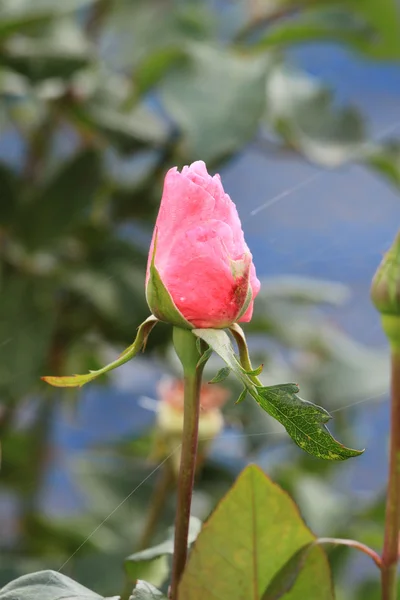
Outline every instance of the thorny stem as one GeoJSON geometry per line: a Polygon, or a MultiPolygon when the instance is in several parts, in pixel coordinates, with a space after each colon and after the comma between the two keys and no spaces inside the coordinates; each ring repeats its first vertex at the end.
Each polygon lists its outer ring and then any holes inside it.
{"type": "Polygon", "coordinates": [[[174,327],[174,345],[183,366],[184,374],[184,420],[182,441],[180,469],[178,483],[175,527],[174,550],[170,596],[171,600],[178,600],[178,587],[187,559],[187,548],[191,503],[196,465],[198,441],[198,433],[200,406],[200,392],[202,373],[204,366],[196,367],[199,357],[194,336],[190,331],[174,327]]]}
{"type": "Polygon", "coordinates": [[[389,454],[389,477],[387,493],[384,542],[381,571],[382,600],[397,600],[397,574],[399,543],[400,515],[400,348],[392,346],[391,365],[392,388],[391,393],[390,439],[389,454]]]}

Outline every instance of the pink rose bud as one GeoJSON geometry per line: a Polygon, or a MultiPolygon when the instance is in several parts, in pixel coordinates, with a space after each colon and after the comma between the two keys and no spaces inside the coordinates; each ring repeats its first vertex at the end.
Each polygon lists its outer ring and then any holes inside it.
{"type": "Polygon", "coordinates": [[[165,177],[164,188],[149,255],[146,280],[146,296],[151,311],[158,318],[178,326],[192,328],[225,328],[238,321],[249,322],[252,316],[254,299],[260,288],[251,254],[245,240],[236,206],[224,191],[219,174],[211,177],[208,173],[204,162],[198,161],[189,166],[185,166],[180,174],[176,167],[169,170],[165,177]]]}

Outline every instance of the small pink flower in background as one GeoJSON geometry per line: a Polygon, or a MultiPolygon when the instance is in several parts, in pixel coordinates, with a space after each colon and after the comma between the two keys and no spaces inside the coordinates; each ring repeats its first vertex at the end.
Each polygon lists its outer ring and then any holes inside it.
{"type": "MultiPolygon", "coordinates": [[[[181,441],[183,426],[184,404],[184,385],[182,380],[166,377],[160,381],[157,391],[159,400],[157,404],[156,429],[155,445],[152,456],[153,460],[161,460],[175,450],[181,441]]],[[[222,430],[224,425],[224,420],[221,408],[226,403],[230,396],[230,392],[226,389],[219,385],[206,383],[201,386],[200,398],[199,437],[199,446],[198,465],[201,464],[210,447],[213,440],[222,430]]],[[[176,474],[179,469],[180,453],[176,452],[172,458],[176,474]]]]}
{"type": "MultiPolygon", "coordinates": [[[[247,322],[251,320],[254,300],[260,289],[250,251],[245,241],[236,206],[224,191],[219,174],[211,177],[208,173],[204,162],[199,161],[183,168],[181,173],[175,168],[170,169],[165,178],[163,194],[149,255],[146,284],[149,284],[151,262],[153,255],[155,236],[157,235],[155,266],[164,285],[178,310],[187,322],[198,328],[224,328],[237,321],[247,322]]],[[[150,306],[153,313],[157,316],[157,307],[150,306]]]]}
{"type": "MultiPolygon", "coordinates": [[[[157,389],[160,401],[167,404],[178,411],[183,412],[184,408],[184,384],[183,380],[165,378],[160,381],[157,389]]],[[[206,413],[217,409],[218,410],[225,404],[229,397],[230,393],[226,388],[218,385],[205,383],[201,385],[200,398],[200,408],[202,413],[206,413]]]]}

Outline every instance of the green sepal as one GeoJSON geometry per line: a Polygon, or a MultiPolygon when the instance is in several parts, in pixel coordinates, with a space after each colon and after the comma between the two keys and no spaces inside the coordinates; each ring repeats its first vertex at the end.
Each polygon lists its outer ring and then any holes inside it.
{"type": "Polygon", "coordinates": [[[235,320],[239,321],[241,317],[245,314],[251,302],[253,297],[252,288],[251,288],[249,276],[248,277],[248,287],[246,297],[243,305],[235,320]]]}
{"type": "Polygon", "coordinates": [[[238,321],[246,312],[252,300],[252,289],[250,283],[250,273],[252,261],[252,257],[249,253],[245,253],[244,258],[235,261],[231,259],[231,271],[237,286],[235,292],[235,299],[240,307],[234,321],[238,321]]]}
{"type": "Polygon", "coordinates": [[[127,362],[137,354],[141,349],[145,347],[148,336],[156,323],[158,322],[158,319],[152,315],[139,326],[136,338],[132,345],[125,349],[116,360],[100,369],[95,371],[91,371],[87,374],[82,375],[64,376],[57,377],[55,376],[46,376],[41,378],[44,382],[56,387],[80,387],[102,375],[122,365],[127,362]]]}
{"type": "Polygon", "coordinates": [[[176,306],[172,298],[164,284],[155,265],[155,261],[157,242],[157,229],[154,239],[153,251],[149,271],[149,277],[146,288],[146,297],[148,305],[152,313],[158,320],[186,329],[193,329],[193,325],[185,319],[176,306]]]}
{"type": "Polygon", "coordinates": [[[242,367],[244,372],[245,373],[250,376],[256,376],[260,375],[263,370],[264,366],[262,363],[260,366],[255,369],[247,370],[242,367]]]}
{"type": "Polygon", "coordinates": [[[196,347],[198,351],[199,354],[202,355],[202,346],[204,343],[200,338],[196,338],[196,347]]]}
{"type": "MultiPolygon", "coordinates": [[[[208,361],[208,360],[211,356],[213,351],[212,348],[208,347],[201,355],[197,363],[196,368],[198,368],[206,362],[208,361]]],[[[198,337],[197,340],[197,341],[201,341],[198,337]]]]}
{"type": "Polygon", "coordinates": [[[238,404],[244,401],[247,395],[248,391],[246,387],[242,390],[242,391],[235,403],[236,404],[238,404]]]}
{"type": "Polygon", "coordinates": [[[208,383],[213,384],[219,383],[225,380],[228,376],[231,370],[230,367],[222,367],[218,372],[208,383]]]}

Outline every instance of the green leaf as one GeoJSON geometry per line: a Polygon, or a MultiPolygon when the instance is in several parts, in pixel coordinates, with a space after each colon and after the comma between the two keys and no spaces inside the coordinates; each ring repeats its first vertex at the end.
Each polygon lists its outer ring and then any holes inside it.
{"type": "MultiPolygon", "coordinates": [[[[212,348],[208,347],[201,355],[197,364],[197,368],[204,364],[204,363],[208,361],[208,360],[211,356],[213,352],[212,348]]],[[[199,353],[201,353],[201,346],[199,350],[199,345],[198,347],[199,353]]],[[[201,341],[198,337],[197,340],[198,341],[202,342],[201,341]]]]}
{"type": "MultiPolygon", "coordinates": [[[[161,567],[163,577],[156,584],[161,585],[165,579],[168,572],[167,561],[160,561],[160,559],[164,559],[168,556],[172,556],[174,549],[174,529],[171,527],[167,540],[151,548],[137,552],[127,557],[125,564],[126,572],[133,581],[144,576],[143,573],[154,565],[158,568],[161,567]]],[[[201,521],[194,517],[190,517],[188,541],[188,548],[195,541],[201,529],[201,521]]],[[[159,577],[159,571],[155,575],[159,577]]],[[[153,579],[151,583],[156,583],[153,579]]]]}
{"type": "Polygon", "coordinates": [[[328,460],[344,460],[358,455],[363,452],[347,448],[335,440],[325,425],[332,418],[325,409],[302,399],[296,393],[300,390],[296,384],[287,384],[264,387],[255,376],[246,374],[244,369],[251,370],[251,365],[248,357],[245,365],[241,352],[241,365],[235,354],[228,336],[225,331],[212,329],[194,329],[193,333],[202,339],[226,362],[256,401],[265,411],[281,423],[298,446],[314,456],[328,460]]]}
{"type": "Polygon", "coordinates": [[[210,384],[214,384],[219,383],[223,381],[228,377],[231,370],[230,367],[222,367],[218,372],[209,382],[210,384]]]}
{"type": "Polygon", "coordinates": [[[8,166],[0,162],[0,226],[9,225],[12,221],[17,208],[19,189],[17,176],[14,173],[8,166]]]}
{"type": "MultiPolygon", "coordinates": [[[[277,572],[284,566],[293,554],[305,545],[313,542],[314,536],[302,521],[298,509],[288,495],[274,483],[257,467],[249,466],[242,473],[234,485],[217,507],[200,533],[191,553],[179,587],[179,595],[186,600],[202,600],[211,596],[217,600],[259,600],[277,572]]],[[[292,590],[285,596],[285,600],[303,600],[307,599],[334,600],[328,563],[324,553],[318,546],[310,555],[292,590]]]]}
{"type": "MultiPolygon", "coordinates": [[[[103,597],[83,586],[61,573],[49,570],[22,576],[9,583],[0,590],[0,600],[104,600],[103,597]]],[[[117,600],[116,596],[113,600],[117,600]]]]}
{"type": "Polygon", "coordinates": [[[379,570],[381,567],[381,559],[379,555],[370,548],[352,539],[328,538],[318,538],[304,546],[295,552],[277,573],[269,584],[261,599],[262,600],[278,600],[283,597],[292,589],[305,565],[310,554],[316,546],[326,544],[332,544],[336,546],[344,546],[360,550],[369,554],[379,570]]]}
{"type": "Polygon", "coordinates": [[[139,64],[136,68],[134,73],[135,95],[130,102],[134,101],[134,98],[139,97],[144,94],[156,84],[174,66],[180,63],[186,56],[184,51],[179,46],[172,46],[168,48],[157,49],[146,56],[139,64]]]}
{"type": "Polygon", "coordinates": [[[298,276],[290,276],[285,275],[281,276],[268,277],[262,280],[262,284],[260,292],[257,297],[257,308],[261,300],[263,304],[263,309],[267,310],[268,304],[272,301],[285,301],[302,305],[310,305],[326,303],[335,306],[341,306],[350,296],[349,288],[345,285],[341,283],[317,278],[298,276]]]}
{"type": "Polygon", "coordinates": [[[2,4],[0,14],[0,40],[4,40],[15,33],[23,33],[28,32],[39,25],[43,25],[56,19],[63,15],[77,10],[88,5],[93,4],[93,0],[63,0],[63,2],[54,2],[54,0],[36,0],[33,2],[30,0],[2,0],[2,4]]]}
{"type": "Polygon", "coordinates": [[[267,82],[267,107],[266,116],[267,120],[283,138],[290,147],[305,155],[309,160],[326,167],[337,167],[349,161],[358,159],[365,143],[365,129],[364,122],[358,110],[350,106],[336,107],[333,95],[328,89],[323,87],[314,79],[294,69],[280,66],[275,68],[267,82]]]}
{"type": "Polygon", "coordinates": [[[149,277],[146,288],[146,297],[148,305],[152,313],[160,320],[173,325],[177,327],[181,327],[185,329],[192,329],[193,325],[187,321],[179,311],[163,282],[156,267],[155,263],[157,244],[157,231],[154,240],[153,250],[149,273],[149,277]]]}
{"type": "Polygon", "coordinates": [[[260,38],[251,48],[261,52],[277,45],[282,46],[316,41],[345,43],[361,51],[366,48],[372,38],[373,30],[367,23],[355,18],[346,10],[318,9],[302,10],[296,19],[280,22],[268,29],[265,35],[260,38]]]}
{"type": "Polygon", "coordinates": [[[170,573],[170,569],[167,555],[161,555],[161,556],[153,559],[127,563],[125,565],[125,569],[130,581],[135,582],[139,579],[145,579],[145,581],[157,587],[161,587],[167,580],[170,573]]]}
{"type": "Polygon", "coordinates": [[[140,325],[136,338],[132,345],[125,349],[119,357],[113,362],[98,370],[89,372],[89,374],[57,377],[55,376],[46,376],[42,377],[42,380],[51,385],[57,387],[81,387],[87,383],[92,381],[98,377],[126,363],[138,353],[145,345],[148,337],[157,320],[154,316],[150,316],[147,320],[140,325]]]}
{"type": "Polygon", "coordinates": [[[325,424],[331,419],[331,415],[323,408],[300,398],[296,393],[300,390],[296,384],[284,384],[280,385],[257,388],[258,394],[257,401],[262,408],[282,424],[298,446],[314,456],[328,460],[345,460],[352,457],[358,456],[364,452],[345,447],[332,436],[325,424]]]}
{"type": "Polygon", "coordinates": [[[301,571],[305,565],[310,552],[314,545],[314,542],[309,542],[294,553],[289,559],[275,575],[263,594],[261,600],[278,600],[286,595],[294,586],[301,571]]]}
{"type": "Polygon", "coordinates": [[[22,276],[2,277],[0,283],[0,395],[5,398],[12,396],[16,398],[23,396],[29,392],[34,393],[41,373],[48,360],[56,319],[53,288],[39,276],[34,281],[26,275],[22,276]]]}
{"type": "Polygon", "coordinates": [[[26,77],[34,83],[51,78],[68,78],[78,70],[89,65],[91,57],[88,43],[77,24],[72,21],[60,21],[46,35],[39,38],[23,37],[16,37],[9,40],[1,50],[1,60],[4,65],[26,77]]]}
{"type": "MultiPolygon", "coordinates": [[[[342,5],[338,3],[316,3],[316,6],[311,5],[303,7],[292,19],[280,19],[271,24],[266,31],[251,48],[257,51],[264,51],[271,48],[319,41],[347,44],[356,51],[361,52],[371,58],[383,60],[391,60],[399,58],[400,54],[399,23],[396,2],[392,0],[383,0],[379,5],[373,0],[365,0],[361,3],[357,0],[350,0],[342,5]]],[[[239,39],[246,39],[247,33],[246,29],[239,35],[239,39]]],[[[250,46],[246,46],[247,52],[250,46]]]]}
{"type": "Polygon", "coordinates": [[[24,242],[29,248],[33,249],[51,246],[59,237],[68,233],[73,226],[83,218],[93,203],[101,181],[101,163],[99,153],[93,150],[83,150],[67,161],[41,191],[26,206],[20,217],[19,230],[24,242]]]}
{"type": "Polygon", "coordinates": [[[240,394],[238,399],[236,400],[235,404],[239,404],[244,401],[248,393],[248,392],[247,388],[244,388],[240,394]]]}
{"type": "Polygon", "coordinates": [[[86,105],[76,105],[68,107],[72,118],[81,126],[88,129],[97,136],[101,135],[114,144],[123,152],[130,152],[152,148],[157,149],[161,148],[166,144],[169,134],[169,129],[165,119],[161,118],[155,111],[144,104],[139,104],[132,109],[124,111],[117,106],[103,102],[93,102],[86,105]]]}
{"type": "Polygon", "coordinates": [[[400,142],[397,140],[389,140],[378,144],[372,144],[367,147],[363,157],[365,162],[373,169],[388,179],[396,188],[400,188],[400,142]]]}
{"type": "Polygon", "coordinates": [[[167,597],[162,594],[162,593],[149,583],[142,580],[138,580],[136,586],[130,599],[131,600],[167,600],[167,597]]]}
{"type": "Polygon", "coordinates": [[[178,125],[183,133],[182,150],[185,156],[185,160],[202,159],[210,164],[238,150],[255,132],[264,109],[265,100],[264,91],[267,66],[264,57],[257,60],[205,45],[191,45],[188,50],[189,60],[184,66],[170,74],[162,83],[160,87],[161,97],[166,110],[178,125]]]}
{"type": "Polygon", "coordinates": [[[353,9],[356,16],[360,15],[369,22],[374,34],[371,40],[371,44],[364,50],[369,57],[382,60],[388,60],[398,59],[400,55],[399,18],[397,4],[395,0],[381,0],[378,5],[374,0],[364,0],[361,3],[356,0],[350,0],[349,4],[353,9]]]}

